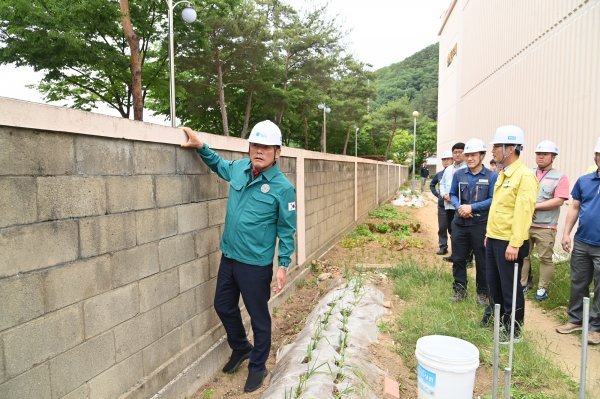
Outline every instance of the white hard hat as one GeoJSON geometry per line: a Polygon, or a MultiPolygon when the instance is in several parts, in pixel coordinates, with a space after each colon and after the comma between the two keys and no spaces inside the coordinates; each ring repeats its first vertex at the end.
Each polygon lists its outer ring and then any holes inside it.
{"type": "Polygon", "coordinates": [[[599,153],[600,153],[600,136],[597,141],[597,144],[596,144],[594,152],[599,153]]]}
{"type": "Polygon", "coordinates": [[[547,140],[542,140],[536,147],[534,152],[537,153],[553,153],[557,155],[559,154],[559,151],[557,146],[554,142],[547,140]]]}
{"type": "Polygon", "coordinates": [[[273,145],[282,146],[282,136],[281,131],[278,126],[269,120],[265,120],[257,123],[252,129],[248,141],[252,143],[267,145],[273,145]]]}
{"type": "Polygon", "coordinates": [[[447,150],[442,152],[441,159],[443,159],[452,158],[453,156],[451,151],[449,150],[447,150]]]}
{"type": "Polygon", "coordinates": [[[512,125],[505,125],[497,128],[493,139],[492,144],[500,144],[523,145],[524,143],[524,132],[520,127],[512,125]]]}
{"type": "Polygon", "coordinates": [[[476,138],[472,138],[466,142],[464,150],[464,154],[480,152],[485,152],[487,151],[487,147],[483,140],[476,138]]]}

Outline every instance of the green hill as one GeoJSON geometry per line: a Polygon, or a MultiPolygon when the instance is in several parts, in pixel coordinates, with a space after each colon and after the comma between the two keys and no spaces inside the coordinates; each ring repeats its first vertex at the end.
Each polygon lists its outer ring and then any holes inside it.
{"type": "Polygon", "coordinates": [[[375,71],[376,78],[375,82],[377,95],[375,103],[376,108],[402,97],[407,97],[416,109],[420,109],[422,114],[429,116],[432,120],[437,120],[437,98],[438,76],[438,62],[439,46],[436,42],[400,62],[388,66],[375,71]]]}

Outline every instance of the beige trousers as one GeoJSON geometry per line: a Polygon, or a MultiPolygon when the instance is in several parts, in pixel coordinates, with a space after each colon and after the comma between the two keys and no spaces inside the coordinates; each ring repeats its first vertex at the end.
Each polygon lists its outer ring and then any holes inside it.
{"type": "Polygon", "coordinates": [[[531,227],[529,240],[530,248],[529,256],[524,259],[521,280],[521,286],[526,287],[529,276],[531,267],[530,257],[536,248],[540,259],[540,276],[538,288],[547,288],[552,279],[554,271],[554,264],[552,259],[557,231],[554,229],[531,227]]]}

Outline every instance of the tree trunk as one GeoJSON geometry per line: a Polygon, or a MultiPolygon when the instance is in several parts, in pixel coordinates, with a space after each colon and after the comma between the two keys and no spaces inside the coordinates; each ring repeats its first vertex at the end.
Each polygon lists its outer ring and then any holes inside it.
{"type": "Polygon", "coordinates": [[[305,113],[303,117],[304,133],[304,149],[306,150],[310,149],[308,147],[308,125],[307,116],[305,113]]]}
{"type": "Polygon", "coordinates": [[[248,130],[249,126],[249,122],[252,106],[252,102],[254,90],[254,88],[250,84],[249,92],[247,96],[247,99],[245,112],[243,126],[241,134],[241,138],[243,139],[247,138],[248,130]]]}
{"type": "Polygon", "coordinates": [[[386,160],[389,159],[388,156],[391,146],[393,139],[395,135],[395,130],[393,130],[390,134],[386,148],[385,154],[385,158],[386,160]]]}
{"type": "Polygon", "coordinates": [[[347,149],[349,141],[350,134],[352,126],[348,126],[348,128],[345,140],[343,151],[343,155],[347,155],[347,149]]]}
{"type": "MultiPolygon", "coordinates": [[[[286,59],[284,71],[284,78],[283,91],[287,93],[288,84],[289,64],[290,60],[287,56],[286,59]]],[[[286,106],[284,105],[277,113],[276,115],[275,122],[276,125],[280,126],[282,119],[286,106]]]]}
{"type": "Polygon", "coordinates": [[[129,9],[129,0],[120,0],[121,17],[124,34],[130,47],[130,67],[132,78],[132,91],[134,114],[134,119],[141,121],[143,120],[143,108],[142,85],[142,77],[139,38],[134,31],[131,21],[129,9]]]}
{"type": "Polygon", "coordinates": [[[222,118],[223,130],[224,136],[229,136],[228,122],[227,117],[227,112],[226,108],[225,99],[223,79],[223,69],[222,67],[223,63],[220,57],[220,51],[218,48],[215,53],[215,60],[217,68],[218,85],[219,97],[219,102],[222,118]]]}

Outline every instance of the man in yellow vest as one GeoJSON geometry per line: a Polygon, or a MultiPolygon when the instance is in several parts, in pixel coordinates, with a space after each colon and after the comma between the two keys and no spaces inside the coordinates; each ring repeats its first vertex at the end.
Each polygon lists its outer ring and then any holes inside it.
{"type": "MultiPolygon", "coordinates": [[[[497,128],[492,144],[492,155],[501,170],[496,181],[486,229],[486,274],[491,302],[501,304],[501,320],[505,330],[501,332],[501,343],[508,343],[513,302],[514,263],[518,263],[518,269],[515,314],[515,342],[521,341],[521,328],[523,324],[525,303],[520,278],[523,261],[529,251],[529,232],[538,190],[538,183],[531,169],[525,166],[519,158],[524,144],[524,132],[519,126],[507,125],[497,128]]],[[[486,325],[490,318],[487,310],[481,323],[486,325]]]]}

